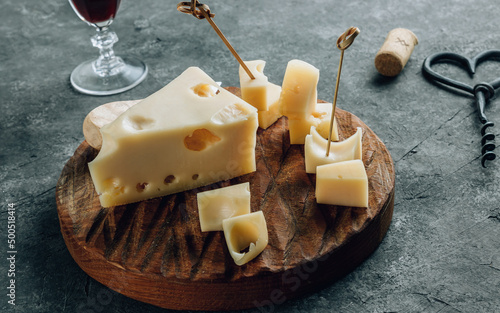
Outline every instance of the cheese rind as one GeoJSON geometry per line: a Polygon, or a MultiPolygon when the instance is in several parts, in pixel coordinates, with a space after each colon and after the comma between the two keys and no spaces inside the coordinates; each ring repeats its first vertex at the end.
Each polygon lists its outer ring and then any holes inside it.
{"type": "Polygon", "coordinates": [[[267,111],[269,108],[269,104],[267,100],[267,95],[268,79],[263,73],[266,62],[262,60],[256,60],[252,61],[246,61],[244,62],[247,67],[254,76],[254,79],[251,79],[247,73],[240,64],[239,70],[240,86],[242,99],[250,104],[256,108],[260,111],[267,111]]]}
{"type": "Polygon", "coordinates": [[[264,215],[262,211],[258,211],[252,213],[230,218],[223,220],[223,228],[227,246],[232,258],[237,265],[243,265],[256,257],[264,250],[268,243],[268,234],[266,222],[264,215]],[[248,248],[247,252],[242,251],[248,248]]]}
{"type": "Polygon", "coordinates": [[[107,207],[134,202],[187,190],[256,171],[255,156],[256,130],[258,126],[257,110],[250,105],[219,86],[199,68],[191,67],[162,89],[133,106],[111,123],[101,128],[103,142],[101,150],[98,155],[88,166],[102,206],[107,207]],[[214,87],[219,92],[210,92],[214,87]]]}
{"type": "Polygon", "coordinates": [[[342,162],[323,165],[317,167],[316,186],[316,199],[318,203],[346,206],[359,207],[368,207],[368,179],[364,165],[361,160],[352,160],[342,162]]]}
{"type": "MultiPolygon", "coordinates": [[[[305,119],[288,119],[288,126],[289,130],[290,144],[304,144],[306,136],[310,133],[311,127],[315,127],[322,136],[328,139],[329,126],[331,118],[332,107],[332,103],[317,103],[315,111],[305,119]]],[[[339,139],[337,123],[336,119],[334,119],[334,123],[332,131],[332,141],[336,141],[339,139]]]]}
{"type": "Polygon", "coordinates": [[[223,231],[222,222],[223,220],[229,218],[250,213],[250,183],[244,183],[216,189],[197,193],[197,200],[200,223],[201,229],[203,232],[208,231],[223,231]]]}
{"type": "Polygon", "coordinates": [[[305,162],[305,168],[307,173],[316,173],[316,168],[321,165],[357,159],[362,160],[362,128],[358,126],[356,133],[347,139],[340,142],[331,142],[329,155],[326,157],[326,151],[328,143],[328,140],[322,137],[317,131],[315,127],[311,127],[310,134],[306,136],[304,148],[305,162]]]}
{"type": "Polygon", "coordinates": [[[288,62],[283,80],[280,101],[280,108],[281,114],[288,117],[288,119],[307,119],[315,110],[317,99],[317,84],[319,80],[319,70],[315,67],[308,63],[300,60],[292,60],[288,62]]]}

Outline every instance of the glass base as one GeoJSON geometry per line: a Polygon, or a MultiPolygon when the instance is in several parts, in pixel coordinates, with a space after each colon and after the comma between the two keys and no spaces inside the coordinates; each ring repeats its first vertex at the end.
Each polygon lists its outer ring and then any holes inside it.
{"type": "Polygon", "coordinates": [[[96,60],[90,60],[83,63],[76,67],[71,74],[70,79],[72,86],[81,93],[100,96],[109,95],[120,93],[128,90],[136,86],[144,80],[147,74],[148,70],[147,66],[141,61],[139,59],[132,57],[122,57],[124,63],[120,71],[116,74],[106,77],[100,76],[94,71],[93,64],[96,60]]]}

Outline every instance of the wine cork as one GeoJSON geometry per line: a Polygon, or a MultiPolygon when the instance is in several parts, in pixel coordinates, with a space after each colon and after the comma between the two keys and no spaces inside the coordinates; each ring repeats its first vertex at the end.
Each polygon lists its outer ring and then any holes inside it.
{"type": "Polygon", "coordinates": [[[390,31],[387,36],[385,41],[375,57],[375,66],[379,73],[385,76],[390,76],[390,77],[398,75],[403,69],[410,57],[415,47],[418,43],[418,39],[414,33],[407,29],[401,28],[397,28],[390,31]]]}

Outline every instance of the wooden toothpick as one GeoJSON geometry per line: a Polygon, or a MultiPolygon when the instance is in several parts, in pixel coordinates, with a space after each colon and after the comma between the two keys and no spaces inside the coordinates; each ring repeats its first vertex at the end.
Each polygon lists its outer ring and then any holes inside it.
{"type": "Polygon", "coordinates": [[[210,9],[207,5],[200,3],[196,0],[191,0],[191,2],[180,2],[177,6],[177,10],[183,13],[191,14],[199,19],[206,19],[225,44],[230,51],[251,79],[255,79],[254,76],[235,50],[221,31],[211,18],[214,17],[214,14],[210,12],[210,9]]]}
{"type": "Polygon", "coordinates": [[[350,27],[347,31],[342,34],[338,39],[336,45],[341,51],[340,60],[339,64],[335,90],[334,99],[332,105],[332,110],[329,130],[328,141],[326,151],[326,155],[328,158],[330,150],[331,139],[334,121],[338,91],[340,78],[343,59],[344,54],[344,50],[348,48],[353,42],[356,37],[361,31],[356,27],[350,27]]]}

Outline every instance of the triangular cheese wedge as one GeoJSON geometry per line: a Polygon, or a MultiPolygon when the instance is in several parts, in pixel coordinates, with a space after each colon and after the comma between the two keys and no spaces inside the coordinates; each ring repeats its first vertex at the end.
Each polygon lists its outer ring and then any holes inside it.
{"type": "Polygon", "coordinates": [[[199,68],[191,67],[162,89],[133,106],[111,123],[101,128],[103,141],[101,150],[95,160],[89,163],[90,172],[96,190],[100,196],[101,206],[106,207],[134,202],[188,190],[256,171],[255,156],[256,132],[258,125],[257,110],[246,102],[222,88],[199,68]]]}

